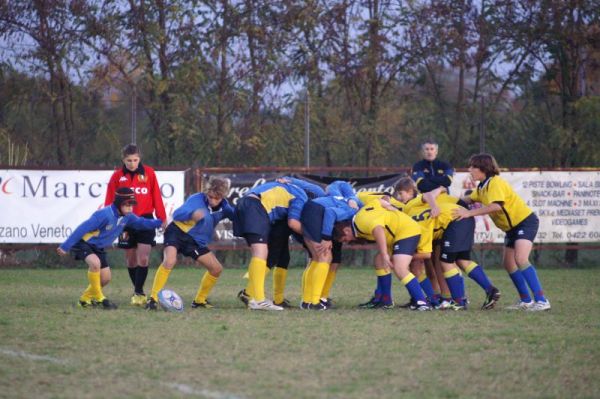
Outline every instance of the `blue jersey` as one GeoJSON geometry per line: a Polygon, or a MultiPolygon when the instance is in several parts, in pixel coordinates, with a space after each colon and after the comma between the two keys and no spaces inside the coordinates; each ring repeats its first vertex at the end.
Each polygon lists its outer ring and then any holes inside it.
{"type": "Polygon", "coordinates": [[[191,196],[185,201],[183,205],[176,209],[173,214],[173,222],[183,231],[191,236],[199,246],[206,247],[212,240],[213,233],[214,229],[219,222],[226,218],[233,219],[234,208],[224,198],[216,209],[209,207],[208,199],[205,193],[196,193],[191,196]],[[202,210],[204,215],[202,219],[197,222],[192,219],[192,214],[198,210],[202,210]]]}
{"type": "Polygon", "coordinates": [[[300,220],[300,216],[302,209],[308,198],[303,189],[293,184],[273,182],[269,182],[258,186],[247,192],[245,195],[253,194],[259,197],[261,203],[265,209],[269,217],[270,222],[273,223],[279,220],[291,219],[296,220],[300,220]]]}
{"type": "Polygon", "coordinates": [[[351,208],[347,203],[347,201],[338,197],[328,196],[314,199],[312,201],[324,207],[324,211],[321,232],[323,238],[331,240],[335,223],[341,221],[350,220],[357,213],[358,209],[351,208]]]}
{"type": "Polygon", "coordinates": [[[358,205],[359,208],[365,205],[362,202],[358,197],[354,189],[348,182],[339,180],[333,182],[327,186],[326,190],[328,196],[336,197],[336,198],[345,200],[347,202],[350,200],[354,200],[358,205]]]}
{"type": "Polygon", "coordinates": [[[68,252],[74,244],[81,240],[87,241],[86,242],[99,248],[105,248],[110,246],[121,233],[125,227],[130,227],[141,230],[148,230],[160,227],[163,222],[159,219],[151,219],[141,218],[132,213],[125,216],[120,215],[114,204],[94,212],[89,219],[79,225],[60,247],[63,251],[68,252]]]}
{"type": "Polygon", "coordinates": [[[316,184],[311,183],[297,178],[287,176],[283,178],[289,180],[293,184],[303,189],[309,198],[316,198],[321,197],[326,195],[325,190],[316,184]]]}

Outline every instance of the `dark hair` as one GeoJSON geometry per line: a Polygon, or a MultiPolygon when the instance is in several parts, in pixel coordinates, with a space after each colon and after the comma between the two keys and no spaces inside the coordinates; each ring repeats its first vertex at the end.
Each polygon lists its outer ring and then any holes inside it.
{"type": "Polygon", "coordinates": [[[223,198],[227,196],[230,187],[230,183],[229,179],[218,177],[212,176],[214,177],[210,177],[207,186],[207,193],[213,193],[223,198]]]}
{"type": "Polygon", "coordinates": [[[409,177],[402,177],[394,187],[394,192],[397,193],[401,191],[406,191],[413,190],[416,194],[417,190],[417,187],[415,182],[409,177]]]}
{"type": "Polygon", "coordinates": [[[488,177],[498,175],[500,174],[499,168],[497,163],[495,159],[492,155],[484,153],[471,156],[469,163],[469,167],[474,167],[479,169],[488,177]]]}
{"type": "Polygon", "coordinates": [[[135,205],[137,204],[134,191],[130,188],[126,187],[122,187],[117,189],[115,193],[115,197],[113,203],[119,210],[122,205],[128,204],[135,205]]]}
{"type": "Polygon", "coordinates": [[[434,146],[439,147],[439,145],[434,139],[430,138],[427,138],[421,145],[421,149],[423,149],[426,144],[436,145],[434,146]]]}
{"type": "Polygon", "coordinates": [[[343,229],[346,227],[351,227],[352,223],[350,220],[344,220],[346,221],[342,221],[335,223],[333,233],[333,240],[339,242],[340,240],[344,235],[343,229]]]}
{"type": "Polygon", "coordinates": [[[130,155],[139,154],[140,154],[140,152],[136,144],[132,143],[131,143],[129,144],[128,144],[122,148],[122,158],[124,158],[130,155]]]}

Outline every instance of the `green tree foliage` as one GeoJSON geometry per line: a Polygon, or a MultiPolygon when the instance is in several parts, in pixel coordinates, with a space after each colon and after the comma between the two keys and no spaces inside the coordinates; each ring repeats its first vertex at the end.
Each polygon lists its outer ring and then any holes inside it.
{"type": "Polygon", "coordinates": [[[310,165],[337,166],[407,166],[418,160],[418,144],[428,136],[440,141],[442,157],[462,167],[467,157],[483,148],[495,154],[503,167],[597,166],[600,80],[600,8],[596,1],[525,0],[518,2],[506,0],[459,1],[313,0],[272,2],[264,0],[103,0],[29,0],[0,3],[0,126],[2,137],[28,156],[17,159],[29,165],[118,165],[120,147],[134,139],[141,145],[147,162],[160,166],[187,166],[191,164],[213,166],[304,165],[306,120],[311,124],[310,165]]]}

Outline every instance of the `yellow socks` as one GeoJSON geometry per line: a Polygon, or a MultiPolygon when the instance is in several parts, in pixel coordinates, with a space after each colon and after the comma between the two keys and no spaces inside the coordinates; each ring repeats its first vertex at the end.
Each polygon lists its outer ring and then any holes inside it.
{"type": "Polygon", "coordinates": [[[201,282],[194,301],[197,303],[206,303],[207,298],[210,292],[216,283],[219,277],[212,276],[208,271],[204,273],[201,282]]]}
{"type": "Polygon", "coordinates": [[[273,301],[278,304],[283,302],[284,298],[284,292],[286,283],[287,273],[287,269],[275,266],[273,270],[273,301]]]}
{"type": "Polygon", "coordinates": [[[317,262],[311,260],[307,267],[305,269],[303,273],[302,279],[303,285],[302,283],[303,288],[302,293],[302,302],[311,303],[312,297],[312,271],[317,262]]]}
{"type": "Polygon", "coordinates": [[[87,302],[93,299],[100,302],[105,298],[102,292],[101,283],[100,272],[94,272],[88,271],[87,275],[89,283],[88,287],[85,290],[80,298],[81,301],[87,302]]]}
{"type": "Polygon", "coordinates": [[[249,282],[248,286],[250,287],[252,292],[247,292],[252,298],[258,302],[265,300],[265,295],[264,288],[265,278],[267,271],[266,260],[255,257],[252,257],[249,266],[249,282]]]}
{"type": "Polygon", "coordinates": [[[315,262],[312,268],[311,274],[309,275],[311,280],[311,304],[318,304],[320,301],[321,295],[329,269],[329,263],[323,262],[315,262]]]}
{"type": "Polygon", "coordinates": [[[171,269],[167,269],[161,264],[158,268],[156,274],[155,274],[151,292],[151,298],[158,302],[158,293],[165,285],[171,272],[171,269]]]}
{"type": "Polygon", "coordinates": [[[331,267],[327,275],[323,288],[321,295],[322,298],[329,298],[330,294],[331,288],[336,278],[336,270],[331,270],[331,267]]]}

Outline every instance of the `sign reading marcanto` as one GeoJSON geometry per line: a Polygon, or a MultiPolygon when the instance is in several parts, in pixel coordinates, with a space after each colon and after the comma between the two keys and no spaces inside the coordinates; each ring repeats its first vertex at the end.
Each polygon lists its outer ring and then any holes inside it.
{"type": "MultiPolygon", "coordinates": [[[[113,171],[90,171],[70,170],[60,171],[38,170],[1,170],[0,178],[0,243],[62,243],[78,225],[89,218],[94,211],[103,207],[108,182],[113,171]]],[[[184,202],[184,171],[156,171],[166,211],[169,215],[184,202]]],[[[157,242],[163,238],[157,236],[157,242]]]]}

